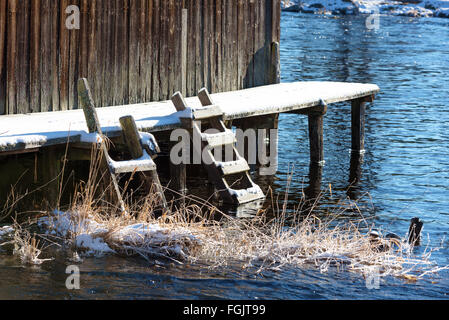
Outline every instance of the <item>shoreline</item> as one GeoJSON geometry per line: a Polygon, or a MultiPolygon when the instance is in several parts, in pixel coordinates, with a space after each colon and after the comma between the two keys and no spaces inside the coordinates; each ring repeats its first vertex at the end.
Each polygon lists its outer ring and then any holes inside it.
{"type": "Polygon", "coordinates": [[[449,0],[401,0],[397,1],[385,0],[282,0],[281,5],[282,11],[298,12],[318,14],[346,15],[369,14],[376,14],[402,16],[417,17],[432,17],[449,18],[449,0]]]}

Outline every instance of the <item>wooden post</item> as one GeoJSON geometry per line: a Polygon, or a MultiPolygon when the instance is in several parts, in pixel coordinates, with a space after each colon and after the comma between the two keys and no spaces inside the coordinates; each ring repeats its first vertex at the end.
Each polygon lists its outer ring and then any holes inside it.
{"type": "Polygon", "coordinates": [[[102,134],[101,127],[97,124],[99,124],[98,116],[95,107],[93,98],[90,89],[87,79],[83,78],[78,81],[78,95],[79,105],[83,110],[88,127],[89,133],[97,133],[102,134]]]}
{"type": "Polygon", "coordinates": [[[411,223],[409,229],[409,237],[408,241],[412,246],[419,245],[421,236],[420,236],[423,225],[423,222],[419,220],[421,219],[415,217],[411,219],[411,223]]]}
{"type": "MultiPolygon", "coordinates": [[[[185,194],[187,190],[186,183],[186,164],[182,163],[177,165],[173,164],[170,159],[170,188],[173,190],[182,194],[185,194]]],[[[182,111],[186,109],[185,106],[187,105],[184,99],[182,94],[180,92],[176,92],[172,97],[172,101],[177,111],[182,111]]],[[[170,151],[174,145],[180,142],[171,142],[170,147],[170,151]]]]}
{"type": "Polygon", "coordinates": [[[317,164],[311,163],[309,167],[309,185],[304,191],[305,194],[308,199],[315,199],[320,195],[321,191],[322,174],[323,170],[323,166],[317,164]]]}
{"type": "MultiPolygon", "coordinates": [[[[139,159],[144,155],[144,151],[141,142],[140,135],[137,128],[134,118],[131,116],[125,116],[119,119],[121,125],[125,143],[133,159],[139,159]]],[[[166,201],[162,187],[156,170],[152,170],[148,176],[143,172],[139,172],[138,176],[142,178],[147,186],[147,192],[151,192],[151,186],[154,185],[161,201],[163,207],[167,208],[166,201]]]]}
{"type": "Polygon", "coordinates": [[[323,131],[323,120],[324,116],[327,112],[327,106],[323,100],[321,106],[313,108],[308,115],[309,129],[310,155],[310,161],[311,165],[315,165],[324,166],[324,154],[323,131]]]}
{"type": "MultiPolygon", "coordinates": [[[[254,130],[254,135],[257,142],[255,151],[256,163],[252,163],[251,155],[255,154],[248,149],[255,147],[247,145],[252,142],[248,140],[248,144],[245,143],[242,156],[249,162],[251,168],[259,167],[259,175],[273,175],[277,170],[278,140],[277,135],[273,141],[271,138],[271,130],[278,130],[279,114],[271,114],[266,115],[234,120],[235,125],[241,129],[244,133],[248,130],[254,130]],[[269,163],[270,168],[267,167],[266,159],[261,159],[261,155],[271,158],[275,156],[274,162],[269,163]],[[259,130],[264,130],[263,135],[260,134],[259,130]],[[266,148],[264,153],[260,148],[266,148]]],[[[244,141],[238,141],[238,143],[244,143],[244,141]]]]}
{"type": "Polygon", "coordinates": [[[131,116],[127,116],[120,118],[120,122],[125,142],[127,146],[132,158],[135,159],[141,158],[143,155],[143,149],[140,140],[140,136],[133,117],[131,116]]]}
{"type": "Polygon", "coordinates": [[[357,188],[358,182],[360,181],[361,177],[362,170],[361,170],[364,157],[363,154],[356,153],[351,153],[350,169],[349,176],[349,186],[347,192],[347,194],[349,198],[354,200],[358,198],[355,192],[357,188]]]}
{"type": "Polygon", "coordinates": [[[59,185],[61,177],[59,176],[61,173],[61,163],[60,154],[58,151],[57,147],[51,146],[53,147],[43,148],[38,156],[38,171],[41,178],[40,179],[42,184],[47,184],[45,188],[45,198],[48,204],[52,208],[57,208],[59,197],[59,185]]]}
{"type": "Polygon", "coordinates": [[[352,106],[352,115],[351,119],[352,127],[352,141],[351,152],[356,153],[364,153],[365,151],[364,147],[365,125],[365,105],[367,100],[364,98],[359,99],[351,100],[352,106]]]}
{"type": "MultiPolygon", "coordinates": [[[[174,165],[170,158],[170,189],[183,195],[186,194],[187,190],[186,181],[187,180],[186,176],[186,164],[184,163],[174,165]]],[[[170,149],[175,145],[180,142],[171,142],[170,149]]],[[[190,140],[187,142],[190,143],[190,140]]]]}
{"type": "MultiPolygon", "coordinates": [[[[83,109],[85,116],[89,132],[92,133],[96,132],[102,136],[102,131],[100,125],[92,96],[87,79],[81,78],[78,82],[78,100],[79,106],[83,109]]],[[[104,141],[102,141],[100,146],[101,158],[101,165],[103,171],[109,171],[109,175],[114,191],[111,196],[112,196],[113,200],[118,202],[120,206],[121,212],[126,212],[120,189],[115,175],[112,171],[108,163],[107,164],[108,151],[104,141]]],[[[105,181],[105,188],[109,187],[105,181]]],[[[103,174],[101,175],[105,178],[103,174]]]]}

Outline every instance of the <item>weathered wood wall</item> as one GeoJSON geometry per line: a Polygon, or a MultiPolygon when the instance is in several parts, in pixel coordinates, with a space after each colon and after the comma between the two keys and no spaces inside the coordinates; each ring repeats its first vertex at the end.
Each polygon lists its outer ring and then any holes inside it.
{"type": "Polygon", "coordinates": [[[182,91],[188,95],[195,95],[200,88],[206,87],[212,92],[228,91],[270,83],[269,68],[271,43],[280,39],[280,0],[0,0],[0,114],[14,114],[76,109],[78,105],[76,92],[77,78],[88,77],[98,107],[169,99],[175,91],[182,91]],[[66,19],[70,16],[65,11],[68,5],[77,5],[80,9],[80,30],[70,30],[66,28],[66,19]]]}

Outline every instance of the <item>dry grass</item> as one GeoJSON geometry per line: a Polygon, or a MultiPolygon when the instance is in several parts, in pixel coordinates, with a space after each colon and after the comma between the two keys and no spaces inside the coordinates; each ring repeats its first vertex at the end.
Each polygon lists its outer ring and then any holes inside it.
{"type": "MultiPolygon", "coordinates": [[[[150,261],[162,257],[178,263],[200,263],[211,268],[220,268],[240,264],[244,270],[259,273],[269,270],[280,270],[286,267],[315,267],[325,273],[330,267],[364,274],[379,273],[380,277],[389,275],[410,280],[415,280],[443,269],[435,266],[430,260],[431,252],[426,250],[422,256],[414,256],[410,247],[406,242],[392,242],[386,239],[375,239],[369,235],[368,223],[364,218],[337,223],[336,219],[344,210],[332,214],[325,220],[314,215],[314,207],[318,202],[298,203],[292,211],[287,208],[289,184],[282,200],[271,200],[271,213],[260,210],[256,216],[244,219],[237,219],[227,215],[208,203],[192,197],[185,199],[191,205],[168,209],[161,217],[156,215],[156,209],[160,209],[158,197],[152,195],[133,203],[128,202],[126,214],[117,214],[116,208],[97,195],[98,157],[93,154],[92,163],[97,163],[92,167],[88,182],[79,188],[66,215],[49,214],[45,225],[46,231],[57,231],[62,219],[69,219],[70,226],[63,228],[64,232],[53,236],[69,242],[77,252],[86,247],[85,242],[80,242],[81,237],[105,244],[116,253],[126,256],[138,255],[150,261]],[[223,217],[219,222],[209,218],[217,212],[223,217]]],[[[41,252],[38,242],[25,230],[16,225],[16,252],[25,263],[41,263],[46,260],[38,259],[41,252]]]]}
{"type": "MultiPolygon", "coordinates": [[[[99,237],[117,253],[127,256],[138,255],[150,261],[155,258],[163,257],[179,263],[199,263],[210,268],[225,268],[231,264],[235,267],[236,263],[248,272],[262,273],[267,270],[280,270],[286,267],[314,267],[325,273],[331,267],[367,275],[375,272],[382,276],[392,276],[414,281],[430,273],[434,273],[442,269],[435,266],[430,259],[431,251],[426,251],[422,256],[414,256],[410,247],[406,241],[391,241],[387,239],[374,239],[365,226],[367,222],[362,219],[356,222],[347,221],[336,224],[334,214],[330,220],[325,221],[313,215],[313,207],[306,212],[297,211],[292,215],[287,214],[286,203],[280,204],[281,211],[270,217],[266,211],[260,211],[258,215],[245,219],[236,219],[223,213],[220,222],[209,220],[210,214],[219,210],[206,203],[202,203],[203,208],[196,204],[181,208],[157,218],[154,213],[154,202],[150,196],[142,203],[133,205],[127,215],[112,215],[96,208],[89,208],[84,204],[72,207],[73,223],[78,225],[85,224],[86,220],[95,222],[101,232],[91,231],[95,237],[99,237]],[[130,237],[128,227],[136,225],[159,226],[164,236],[161,241],[160,234],[143,234],[137,231],[134,237],[130,237]],[[119,236],[123,231],[128,238],[119,236]]],[[[77,234],[71,234],[72,239],[76,239],[77,234]]]]}
{"type": "Polygon", "coordinates": [[[39,240],[36,239],[36,236],[32,236],[28,230],[22,227],[15,221],[14,228],[14,235],[12,243],[14,244],[14,255],[17,255],[20,259],[23,264],[39,265],[44,262],[54,260],[52,259],[43,259],[39,258],[42,253],[43,248],[39,240]]]}

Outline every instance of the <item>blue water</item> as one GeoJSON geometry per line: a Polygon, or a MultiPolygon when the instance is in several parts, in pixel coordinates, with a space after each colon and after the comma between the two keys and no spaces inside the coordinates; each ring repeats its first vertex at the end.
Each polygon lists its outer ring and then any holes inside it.
{"type": "MultiPolygon", "coordinates": [[[[326,194],[317,209],[326,212],[336,209],[338,200],[350,203],[349,199],[358,200],[362,213],[376,225],[402,235],[407,232],[410,218],[417,216],[424,221],[423,247],[417,249],[418,255],[427,247],[431,248],[443,247],[431,256],[438,265],[449,265],[449,243],[445,237],[449,228],[449,19],[394,17],[381,17],[379,31],[366,30],[364,18],[355,16],[322,16],[283,12],[281,21],[282,29],[281,52],[282,81],[338,81],[376,83],[381,89],[374,103],[367,106],[366,125],[366,146],[360,182],[348,194],[350,159],[350,107],[348,103],[331,105],[325,119],[325,151],[326,165],[323,172],[323,189],[332,186],[332,196],[326,194]]],[[[369,290],[362,275],[332,270],[324,274],[313,268],[287,268],[282,271],[265,273],[263,277],[242,273],[238,266],[224,271],[208,271],[198,266],[149,266],[144,260],[113,257],[86,259],[81,264],[81,291],[68,292],[65,288],[65,260],[60,260],[37,267],[24,267],[14,257],[0,259],[0,298],[101,298],[128,299],[154,298],[225,299],[446,299],[449,289],[449,273],[445,271],[429,279],[411,283],[388,277],[382,280],[378,290],[369,290]]],[[[292,114],[281,114],[280,121],[279,171],[273,179],[274,192],[283,192],[287,181],[289,165],[295,165],[291,189],[292,201],[299,196],[308,182],[308,138],[306,117],[292,114]]],[[[349,220],[360,216],[349,210],[345,215],[349,220]]]]}

